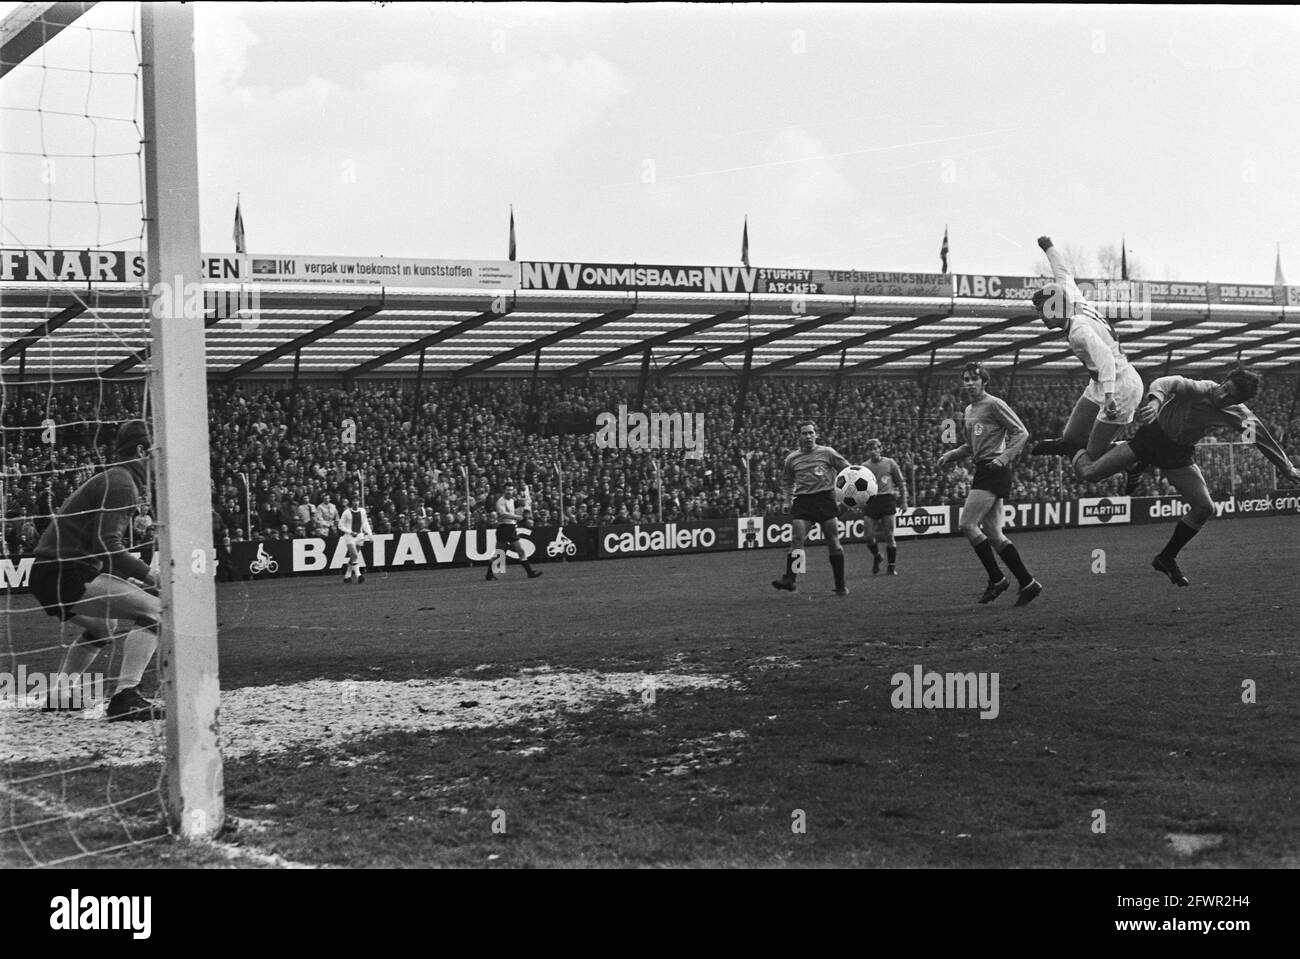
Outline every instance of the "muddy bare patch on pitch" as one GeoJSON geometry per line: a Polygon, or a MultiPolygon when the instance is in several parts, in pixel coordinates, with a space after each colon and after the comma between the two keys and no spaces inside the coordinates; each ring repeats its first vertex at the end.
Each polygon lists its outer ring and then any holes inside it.
{"type": "MultiPolygon", "coordinates": [[[[226,759],[271,754],[297,747],[329,748],[379,732],[406,731],[430,732],[550,722],[566,712],[583,713],[602,703],[624,703],[635,709],[652,694],[657,698],[674,692],[731,686],[731,681],[723,677],[641,672],[558,671],[531,669],[520,675],[500,678],[390,681],[312,680],[286,685],[247,687],[221,693],[221,746],[226,759]]],[[[100,707],[73,714],[47,714],[32,704],[0,711],[0,762],[64,762],[91,759],[118,766],[158,762],[163,752],[162,723],[107,723],[100,707]]]]}

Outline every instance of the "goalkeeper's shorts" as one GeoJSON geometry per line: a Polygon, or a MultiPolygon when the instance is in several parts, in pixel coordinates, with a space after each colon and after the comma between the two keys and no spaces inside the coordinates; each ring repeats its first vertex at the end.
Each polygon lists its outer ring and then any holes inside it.
{"type": "Polygon", "coordinates": [[[1130,449],[1138,457],[1139,461],[1153,467],[1164,469],[1184,468],[1194,464],[1195,446],[1177,443],[1165,433],[1158,423],[1150,423],[1141,427],[1129,442],[1130,449]]]}
{"type": "Polygon", "coordinates": [[[47,614],[66,621],[75,615],[70,608],[82,599],[86,591],[86,584],[100,575],[100,571],[89,565],[78,561],[38,561],[32,565],[29,581],[29,587],[32,594],[42,606],[47,614]]]}
{"type": "Polygon", "coordinates": [[[504,548],[515,542],[519,537],[516,524],[499,524],[496,528],[496,543],[499,548],[504,548]]]}

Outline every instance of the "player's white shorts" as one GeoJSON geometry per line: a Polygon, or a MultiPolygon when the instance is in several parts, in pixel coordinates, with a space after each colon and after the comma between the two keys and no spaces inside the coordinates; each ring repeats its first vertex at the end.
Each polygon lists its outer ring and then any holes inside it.
{"type": "Polygon", "coordinates": [[[1144,388],[1140,375],[1130,364],[1117,371],[1114,398],[1118,413],[1113,418],[1107,415],[1105,409],[1105,394],[1098,380],[1091,380],[1083,395],[1087,399],[1101,407],[1097,420],[1108,424],[1125,425],[1133,421],[1136,410],[1142,401],[1144,388]]]}
{"type": "Polygon", "coordinates": [[[360,547],[365,541],[364,535],[343,532],[340,537],[345,547],[349,550],[360,547]]]}

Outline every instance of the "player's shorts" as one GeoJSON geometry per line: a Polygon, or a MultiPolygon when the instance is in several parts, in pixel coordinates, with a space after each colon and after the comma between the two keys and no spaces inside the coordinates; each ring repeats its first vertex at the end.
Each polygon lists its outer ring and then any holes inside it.
{"type": "Polygon", "coordinates": [[[880,520],[894,515],[897,511],[897,504],[895,495],[891,493],[875,495],[869,499],[864,509],[864,515],[873,520],[880,520]]]}
{"type": "Polygon", "coordinates": [[[496,541],[498,548],[507,548],[519,538],[516,524],[499,524],[496,528],[496,541]]]}
{"type": "Polygon", "coordinates": [[[986,461],[976,464],[976,470],[971,489],[989,492],[999,498],[1006,498],[1010,496],[1012,485],[1012,471],[1009,466],[995,467],[992,461],[986,461]]]}
{"type": "Polygon", "coordinates": [[[1158,423],[1150,423],[1141,427],[1129,441],[1130,450],[1137,456],[1139,461],[1158,468],[1169,469],[1188,467],[1194,464],[1195,447],[1175,442],[1159,427],[1158,423]]]}
{"type": "Polygon", "coordinates": [[[793,518],[819,524],[837,518],[839,514],[839,508],[832,491],[828,489],[823,491],[795,496],[791,513],[793,518]]]}
{"type": "Polygon", "coordinates": [[[1132,422],[1137,409],[1143,399],[1144,389],[1140,375],[1130,364],[1117,371],[1113,398],[1117,408],[1117,413],[1113,418],[1107,415],[1105,409],[1105,394],[1098,379],[1091,379],[1082,396],[1101,407],[1096,421],[1114,425],[1125,425],[1132,422]]]}
{"type": "Polygon", "coordinates": [[[29,589],[48,615],[68,621],[74,614],[70,608],[82,599],[86,591],[86,584],[100,575],[100,571],[89,565],[75,561],[37,561],[32,566],[29,579],[29,589]]]}

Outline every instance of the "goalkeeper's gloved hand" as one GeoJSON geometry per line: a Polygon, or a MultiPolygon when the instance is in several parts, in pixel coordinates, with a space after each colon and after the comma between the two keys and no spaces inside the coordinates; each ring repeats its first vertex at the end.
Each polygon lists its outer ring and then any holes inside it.
{"type": "Polygon", "coordinates": [[[1037,241],[1039,246],[1044,252],[1053,246],[1053,243],[1050,237],[1046,236],[1040,236],[1037,241]]]}

